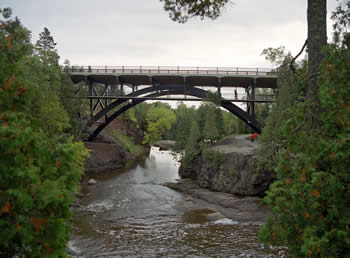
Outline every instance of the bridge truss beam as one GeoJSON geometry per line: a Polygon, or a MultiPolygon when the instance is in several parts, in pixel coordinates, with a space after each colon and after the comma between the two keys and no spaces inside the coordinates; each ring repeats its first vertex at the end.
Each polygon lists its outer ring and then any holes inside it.
{"type": "MultiPolygon", "coordinates": [[[[110,122],[130,108],[148,99],[157,99],[162,96],[168,95],[185,95],[184,100],[194,100],[185,98],[187,95],[197,97],[199,101],[203,100],[207,95],[208,91],[191,86],[189,86],[185,81],[184,85],[161,85],[161,89],[157,82],[153,82],[152,86],[138,90],[133,90],[130,94],[123,96],[109,96],[110,88],[106,83],[102,89],[103,91],[95,89],[95,86],[101,87],[101,84],[89,83],[90,88],[89,92],[93,95],[87,96],[90,100],[91,116],[85,127],[89,127],[99,120],[104,116],[104,120],[89,137],[90,141],[94,139],[110,122]],[[118,107],[124,103],[128,104],[121,107],[110,116],[108,114],[114,109],[118,107]],[[97,110],[99,106],[101,110],[97,110]]],[[[243,110],[229,100],[221,98],[221,106],[235,115],[249,126],[253,130],[260,133],[261,129],[259,124],[251,114],[243,110]]],[[[250,104],[256,102],[256,101],[250,98],[246,102],[250,104]]],[[[168,97],[167,100],[171,100],[168,97]]]]}

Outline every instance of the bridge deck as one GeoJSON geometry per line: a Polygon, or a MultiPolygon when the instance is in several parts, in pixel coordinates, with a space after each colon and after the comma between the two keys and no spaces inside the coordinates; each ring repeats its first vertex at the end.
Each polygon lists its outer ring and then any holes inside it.
{"type": "MultiPolygon", "coordinates": [[[[97,99],[116,100],[120,99],[133,100],[155,100],[159,101],[163,100],[168,101],[202,101],[204,100],[200,98],[188,97],[172,97],[174,96],[168,97],[140,97],[120,96],[88,96],[85,98],[92,99],[97,99]]],[[[273,98],[269,99],[253,99],[249,100],[245,99],[225,99],[227,98],[220,100],[223,102],[233,102],[248,103],[252,102],[259,103],[273,103],[277,101],[273,98]]]]}
{"type": "Polygon", "coordinates": [[[235,87],[241,87],[246,88],[251,85],[253,80],[255,80],[255,88],[277,88],[277,76],[276,69],[259,68],[205,67],[200,67],[144,66],[86,66],[80,67],[74,66],[70,68],[72,79],[75,83],[89,79],[103,84],[116,85],[121,84],[138,86],[139,85],[168,84],[179,85],[186,84],[190,86],[235,87]]]}

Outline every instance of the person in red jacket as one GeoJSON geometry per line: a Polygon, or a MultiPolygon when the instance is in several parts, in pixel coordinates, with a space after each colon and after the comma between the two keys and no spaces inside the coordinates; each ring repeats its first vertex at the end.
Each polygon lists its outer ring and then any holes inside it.
{"type": "Polygon", "coordinates": [[[253,143],[254,140],[257,141],[258,135],[259,134],[255,133],[250,136],[250,139],[253,143]]]}

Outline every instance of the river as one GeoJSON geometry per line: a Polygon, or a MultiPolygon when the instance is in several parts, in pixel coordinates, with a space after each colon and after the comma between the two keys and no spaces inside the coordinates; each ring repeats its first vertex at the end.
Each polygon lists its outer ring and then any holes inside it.
{"type": "Polygon", "coordinates": [[[146,257],[163,256],[198,256],[205,257],[220,256],[243,257],[283,257],[285,250],[280,248],[265,248],[257,241],[257,233],[261,225],[254,223],[240,223],[227,219],[208,221],[205,215],[211,211],[205,208],[182,209],[178,207],[190,207],[191,201],[189,197],[163,186],[162,183],[175,181],[178,177],[177,171],[179,166],[175,156],[169,151],[161,151],[157,148],[152,148],[149,157],[132,168],[113,171],[113,173],[103,173],[92,176],[98,181],[96,185],[88,186],[84,180],[82,191],[85,196],[74,210],[73,223],[73,234],[68,246],[75,257],[107,257],[130,256],[146,257]]]}

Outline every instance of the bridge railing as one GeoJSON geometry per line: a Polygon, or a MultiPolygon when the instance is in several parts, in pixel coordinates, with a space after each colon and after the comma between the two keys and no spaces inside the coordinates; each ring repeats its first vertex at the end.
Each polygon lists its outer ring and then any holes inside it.
{"type": "Polygon", "coordinates": [[[238,75],[271,76],[275,76],[277,73],[277,69],[267,68],[251,68],[229,67],[193,67],[171,66],[72,66],[70,68],[71,72],[99,73],[138,74],[178,74],[188,74],[223,75],[238,75]]]}

